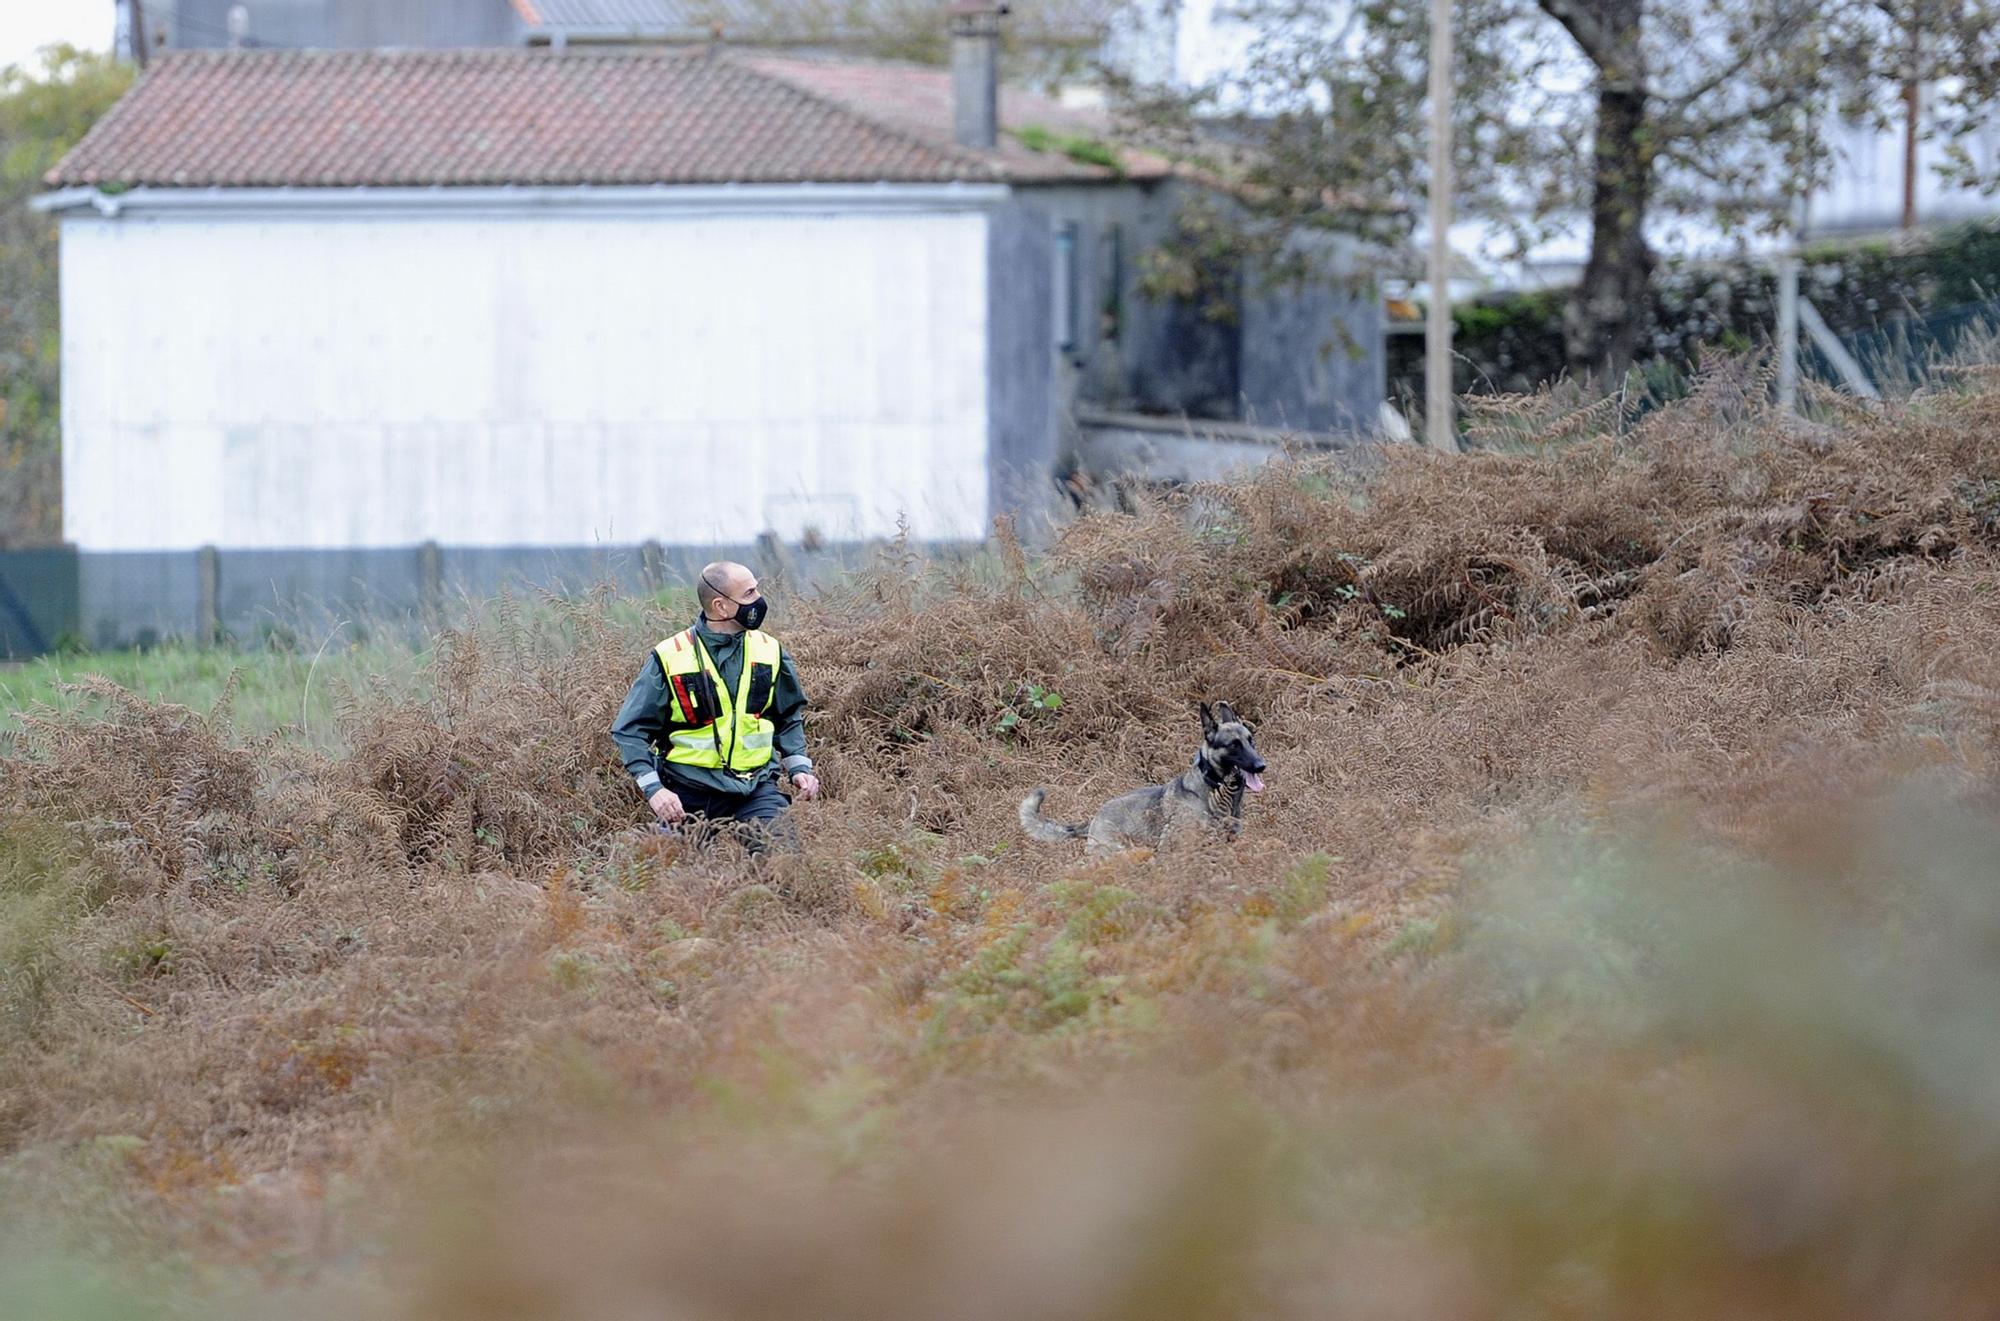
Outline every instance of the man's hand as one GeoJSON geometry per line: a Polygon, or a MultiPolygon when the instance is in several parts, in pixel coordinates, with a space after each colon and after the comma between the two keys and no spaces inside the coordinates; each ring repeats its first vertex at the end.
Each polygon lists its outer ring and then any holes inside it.
{"type": "Polygon", "coordinates": [[[648,798],[649,806],[660,821],[668,825],[678,824],[686,815],[684,807],[678,795],[663,786],[648,798]]]}
{"type": "Polygon", "coordinates": [[[809,772],[802,772],[791,777],[799,799],[809,801],[816,799],[820,792],[820,785],[816,776],[809,772]]]}

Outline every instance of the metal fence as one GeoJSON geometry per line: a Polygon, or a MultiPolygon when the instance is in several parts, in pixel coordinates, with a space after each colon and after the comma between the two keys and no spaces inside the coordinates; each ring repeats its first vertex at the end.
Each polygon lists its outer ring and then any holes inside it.
{"type": "MultiPolygon", "coordinates": [[[[102,651],[174,641],[286,646],[327,633],[337,621],[419,639],[507,592],[574,597],[602,589],[644,597],[691,589],[704,563],[727,558],[751,564],[769,590],[816,589],[872,565],[885,544],[880,541],[787,547],[768,533],[753,543],[729,546],[604,545],[584,547],[452,547],[433,542],[394,548],[289,550],[200,549],[156,552],[91,552],[65,548],[0,552],[0,660],[18,660],[71,646],[102,651]]],[[[984,542],[924,543],[906,547],[925,558],[948,562],[981,552],[984,542]]],[[[1038,532],[1022,529],[1034,545],[1038,532]]]]}
{"type": "MultiPolygon", "coordinates": [[[[1871,330],[1840,335],[1842,344],[1877,388],[1892,393],[1902,393],[1955,366],[1977,361],[2000,362],[2000,299],[1900,317],[1871,330]]],[[[1813,364],[1823,379],[1837,381],[1841,378],[1815,349],[1813,364]]]]}
{"type": "Polygon", "coordinates": [[[79,635],[78,556],[65,548],[0,552],[0,657],[17,658],[39,654],[56,648],[79,635]]]}
{"type": "Polygon", "coordinates": [[[622,593],[654,593],[692,580],[702,562],[718,556],[772,564],[765,576],[790,570],[812,576],[816,566],[795,563],[774,545],[690,549],[664,548],[656,543],[622,547],[536,548],[448,547],[427,543],[418,546],[345,550],[232,550],[207,547],[184,551],[103,553],[60,548],[0,552],[0,658],[20,659],[70,646],[104,650],[182,640],[256,645],[281,637],[303,636],[340,618],[381,627],[434,628],[460,602],[485,600],[506,591],[575,594],[605,586],[622,593]]]}

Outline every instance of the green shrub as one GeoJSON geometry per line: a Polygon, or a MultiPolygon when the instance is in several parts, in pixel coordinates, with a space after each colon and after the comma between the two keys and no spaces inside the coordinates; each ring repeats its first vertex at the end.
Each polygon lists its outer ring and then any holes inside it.
{"type": "Polygon", "coordinates": [[[0,824],[0,1033],[32,1034],[43,1012],[58,952],[80,924],[111,893],[111,884],[86,845],[62,827],[18,816],[0,824]]]}

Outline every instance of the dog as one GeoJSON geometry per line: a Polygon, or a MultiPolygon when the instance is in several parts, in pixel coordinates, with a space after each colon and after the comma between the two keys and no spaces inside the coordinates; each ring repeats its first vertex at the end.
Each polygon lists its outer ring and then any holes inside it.
{"type": "Polygon", "coordinates": [[[1046,791],[1038,788],[1019,804],[1019,823],[1033,840],[1050,843],[1084,837],[1088,855],[1100,855],[1133,846],[1159,846],[1177,836],[1206,829],[1220,830],[1233,839],[1240,830],[1245,793],[1261,793],[1267,764],[1255,748],[1253,732],[1224,701],[1211,705],[1200,703],[1203,739],[1191,768],[1167,783],[1144,788],[1106,801],[1087,824],[1074,825],[1051,821],[1040,814],[1046,791]]]}

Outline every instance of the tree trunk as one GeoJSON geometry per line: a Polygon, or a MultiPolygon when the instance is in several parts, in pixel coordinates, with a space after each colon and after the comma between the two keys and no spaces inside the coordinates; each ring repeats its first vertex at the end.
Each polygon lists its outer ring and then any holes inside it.
{"type": "Polygon", "coordinates": [[[1903,196],[1901,226],[1905,231],[1914,229],[1917,222],[1917,194],[1919,131],[1919,120],[1921,113],[1921,84],[1919,80],[1922,56],[1922,15],[1920,7],[1913,10],[1910,16],[1910,33],[1909,67],[1903,90],[1905,109],[1903,196]]]}
{"type": "Polygon", "coordinates": [[[1648,317],[1653,257],[1643,233],[1653,185],[1653,156],[1647,145],[1645,91],[1601,76],[1595,127],[1590,251],[1582,279],[1564,311],[1565,352],[1573,374],[1607,389],[1616,388],[1634,361],[1648,317]]]}

